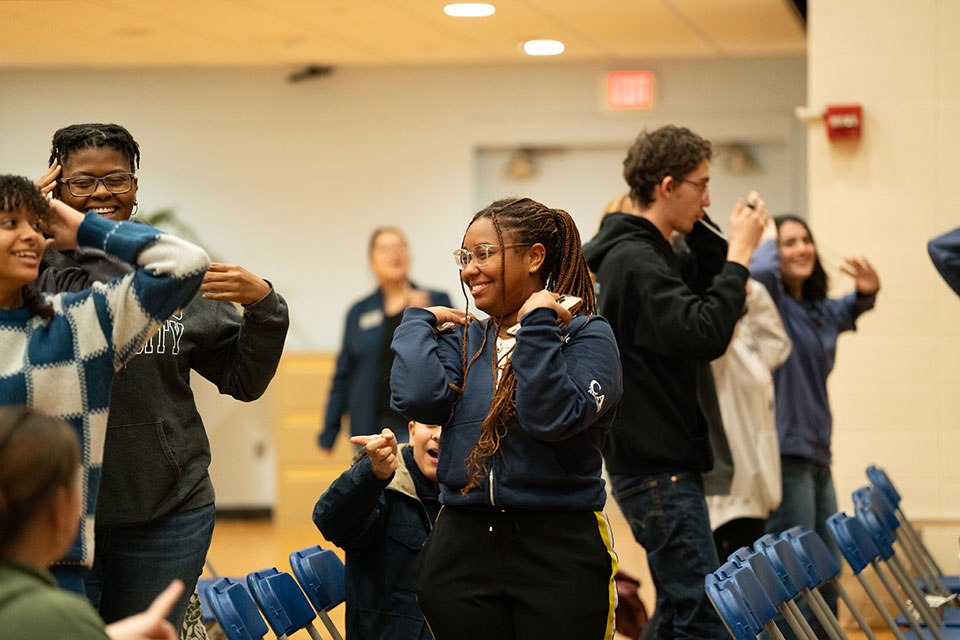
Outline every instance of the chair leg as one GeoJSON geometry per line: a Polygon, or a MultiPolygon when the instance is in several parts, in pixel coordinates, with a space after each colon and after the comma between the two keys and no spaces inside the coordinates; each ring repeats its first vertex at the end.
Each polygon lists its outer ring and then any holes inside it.
{"type": "MultiPolygon", "coordinates": [[[[875,608],[881,616],[886,624],[897,640],[907,640],[894,620],[886,610],[882,602],[876,593],[861,573],[856,574],[858,580],[872,602],[875,608]]],[[[921,634],[920,638],[925,637],[921,634]]]]}
{"type": "MultiPolygon", "coordinates": [[[[926,637],[916,619],[905,602],[882,570],[878,562],[874,560],[871,565],[887,591],[894,600],[898,607],[917,637],[922,639],[926,637]]],[[[936,640],[943,640],[936,628],[928,629],[936,640]]]]}
{"type": "Polygon", "coordinates": [[[834,587],[857,622],[859,626],[869,640],[878,640],[872,629],[854,603],[852,599],[838,579],[832,581],[834,587]]]}

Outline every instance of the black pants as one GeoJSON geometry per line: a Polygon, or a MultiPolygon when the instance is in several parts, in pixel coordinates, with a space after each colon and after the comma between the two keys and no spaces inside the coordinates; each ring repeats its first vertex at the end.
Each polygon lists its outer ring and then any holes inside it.
{"type": "Polygon", "coordinates": [[[712,532],[721,564],[726,561],[729,555],[743,547],[752,547],[755,541],[765,534],[766,519],[740,518],[729,521],[712,532]]]}
{"type": "Polygon", "coordinates": [[[598,640],[612,638],[616,593],[613,577],[618,568],[608,524],[601,512],[507,512],[445,507],[442,511],[420,555],[416,595],[425,617],[437,640],[542,640],[598,640]]]}

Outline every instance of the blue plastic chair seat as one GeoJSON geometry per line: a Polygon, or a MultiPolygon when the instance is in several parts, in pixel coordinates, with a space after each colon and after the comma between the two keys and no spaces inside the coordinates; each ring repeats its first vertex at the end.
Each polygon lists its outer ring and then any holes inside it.
{"type": "Polygon", "coordinates": [[[316,617],[314,610],[291,575],[272,568],[247,574],[247,583],[253,596],[274,633],[278,635],[289,635],[308,626],[316,617]]]}
{"type": "Polygon", "coordinates": [[[228,578],[218,578],[203,590],[207,603],[224,632],[230,640],[260,640],[267,634],[268,629],[245,585],[228,578]]]}
{"type": "MultiPolygon", "coordinates": [[[[960,575],[939,575],[939,580],[944,587],[951,593],[960,594],[960,575]]],[[[923,592],[928,591],[920,578],[916,578],[915,581],[917,585],[923,592]]]]}
{"type": "MultiPolygon", "coordinates": [[[[944,616],[944,625],[948,627],[960,627],[960,608],[949,608],[943,610],[944,616]]],[[[902,627],[908,627],[908,622],[902,614],[895,617],[895,622],[902,627]]],[[[924,626],[921,621],[921,626],[924,626]]]]}
{"type": "Polygon", "coordinates": [[[344,565],[333,551],[323,549],[318,545],[290,553],[289,560],[292,572],[312,605],[319,612],[327,612],[334,608],[345,600],[345,586],[344,565]]]}

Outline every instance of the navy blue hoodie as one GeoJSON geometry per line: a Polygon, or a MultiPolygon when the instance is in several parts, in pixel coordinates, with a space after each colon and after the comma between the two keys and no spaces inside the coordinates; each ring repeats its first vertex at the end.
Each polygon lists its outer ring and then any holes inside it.
{"type": "Polygon", "coordinates": [[[483,479],[482,487],[462,496],[460,491],[467,483],[466,458],[479,437],[481,425],[488,413],[494,389],[492,354],[496,341],[491,323],[474,322],[451,333],[436,334],[434,314],[421,308],[407,309],[391,343],[395,356],[391,377],[392,408],[412,420],[444,426],[440,442],[438,474],[442,504],[449,506],[483,506],[523,510],[602,510],[606,495],[601,472],[603,444],[622,394],[620,362],[616,343],[608,322],[600,316],[575,316],[567,328],[558,328],[556,311],[538,307],[522,317],[512,358],[516,381],[516,418],[509,422],[498,453],[488,459],[490,475],[483,479]],[[468,360],[484,345],[482,352],[469,370],[462,397],[450,385],[463,386],[462,348],[465,335],[468,360]]]}

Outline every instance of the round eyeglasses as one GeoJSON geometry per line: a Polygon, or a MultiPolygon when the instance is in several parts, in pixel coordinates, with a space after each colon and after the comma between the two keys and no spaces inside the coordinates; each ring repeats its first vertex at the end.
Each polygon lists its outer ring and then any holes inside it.
{"type": "Polygon", "coordinates": [[[115,195],[129,192],[133,187],[135,174],[126,172],[115,172],[99,178],[85,175],[58,179],[60,183],[66,185],[70,193],[76,197],[83,197],[92,195],[97,190],[97,185],[102,183],[108,192],[115,195]]]}
{"type": "MultiPolygon", "coordinates": [[[[457,249],[452,252],[457,266],[460,271],[466,269],[473,261],[479,267],[485,265],[491,256],[497,253],[499,246],[488,244],[480,244],[475,246],[472,251],[464,248],[457,249]]],[[[524,246],[532,246],[532,243],[509,243],[501,246],[504,248],[508,248],[524,246]]]]}

